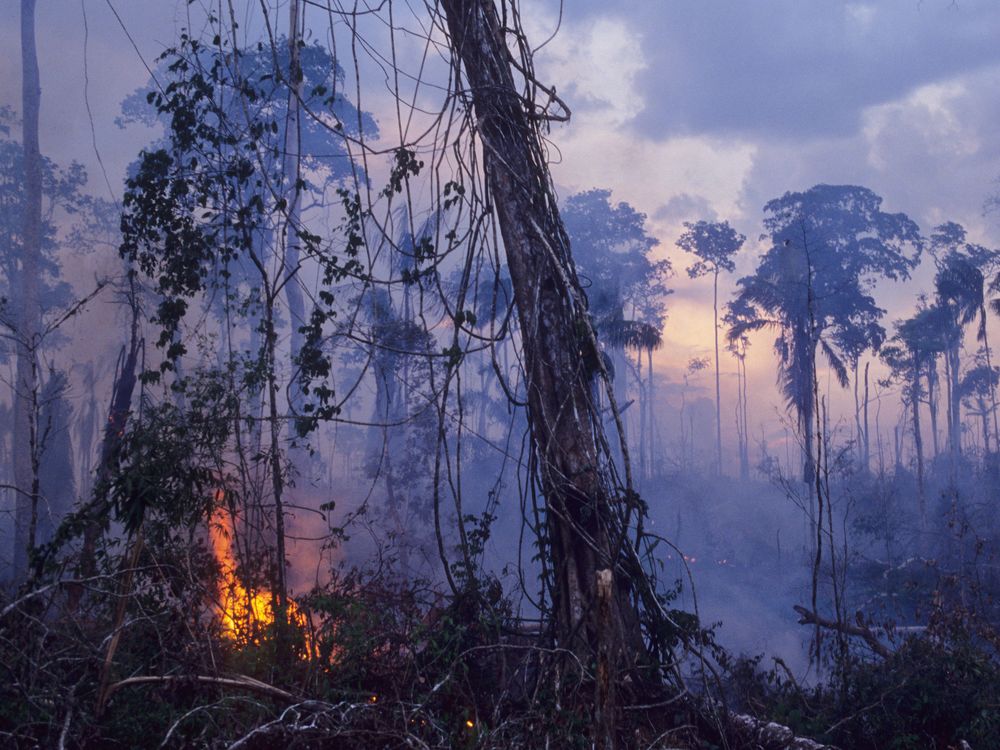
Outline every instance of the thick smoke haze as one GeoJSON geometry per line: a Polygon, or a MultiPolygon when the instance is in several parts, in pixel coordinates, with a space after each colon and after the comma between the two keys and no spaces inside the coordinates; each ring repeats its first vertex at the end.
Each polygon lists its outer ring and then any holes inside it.
{"type": "MultiPolygon", "coordinates": [[[[572,656],[606,748],[623,705],[672,705],[675,678],[714,722],[716,700],[846,745],[866,731],[837,711],[886,687],[864,670],[902,654],[910,633],[942,645],[958,631],[977,660],[992,635],[951,625],[996,627],[995,595],[1000,289],[1000,12],[995,3],[936,0],[837,3],[517,0],[187,2],[25,0],[0,10],[0,393],[0,646],[19,652],[2,621],[11,613],[64,635],[75,622],[87,708],[75,717],[80,747],[101,746],[104,710],[124,716],[130,674],[224,686],[230,672],[268,700],[335,694],[375,713],[391,698],[411,712],[384,737],[431,737],[420,746],[519,747],[485,716],[509,700],[547,716],[536,689],[560,654],[572,656]],[[24,116],[21,11],[34,7],[40,91],[37,162],[24,116]],[[476,65],[490,45],[456,9],[475,6],[497,15],[500,63],[476,65]],[[481,669],[511,682],[450,693],[453,676],[481,669]],[[494,647],[531,656],[467,668],[469,656],[494,647]],[[645,669],[670,689],[649,697],[629,694],[645,669]],[[43,189],[36,223],[33,187],[36,167],[43,189]]],[[[18,671],[0,701],[20,706],[20,687],[38,676],[40,705],[67,705],[68,672],[47,662],[18,671]]],[[[52,741],[63,717],[12,718],[0,707],[0,737],[52,741]]],[[[256,708],[197,740],[224,747],[272,718],[256,708]]],[[[993,715],[934,736],[940,750],[1000,726],[993,715]]],[[[314,728],[280,715],[284,740],[314,728]]]]}

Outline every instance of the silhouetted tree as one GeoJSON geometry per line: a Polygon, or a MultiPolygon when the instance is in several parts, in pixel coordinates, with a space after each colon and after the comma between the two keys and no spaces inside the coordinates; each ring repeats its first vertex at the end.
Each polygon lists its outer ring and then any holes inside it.
{"type": "MultiPolygon", "coordinates": [[[[961,225],[950,222],[937,226],[931,236],[931,248],[934,252],[938,268],[935,278],[937,304],[947,313],[947,325],[957,330],[948,334],[949,345],[945,351],[948,380],[949,447],[953,459],[961,454],[961,377],[960,368],[961,330],[978,319],[976,338],[984,347],[987,369],[992,366],[987,329],[987,315],[985,286],[987,273],[995,267],[998,256],[997,252],[966,241],[966,232],[961,225]]],[[[995,404],[995,393],[991,398],[991,404],[995,404]]],[[[997,431],[994,417],[994,433],[997,431]]]]}
{"type": "MultiPolygon", "coordinates": [[[[294,2],[290,7],[290,36],[273,38],[270,44],[240,49],[218,36],[211,46],[183,34],[180,46],[165,51],[150,83],[123,100],[120,126],[133,122],[164,127],[164,137],[154,142],[133,170],[150,168],[150,156],[169,152],[174,176],[193,182],[210,180],[212,170],[218,170],[216,194],[223,213],[213,222],[218,227],[240,223],[260,266],[246,252],[225,258],[207,270],[207,282],[234,296],[251,322],[251,348],[258,349],[262,344],[262,268],[267,270],[278,297],[284,296],[285,306],[274,325],[289,327],[288,354],[294,371],[288,387],[288,405],[293,414],[302,415],[306,409],[301,359],[313,313],[305,309],[303,286],[325,271],[314,262],[322,239],[309,228],[309,213],[330,203],[330,193],[365,177],[363,168],[352,161],[345,140],[361,135],[377,137],[378,129],[371,115],[360,111],[342,94],[343,69],[319,43],[304,43],[294,32],[301,20],[294,2]],[[185,119],[195,112],[200,120],[185,119]]],[[[215,294],[212,299],[220,316],[227,297],[215,294]]]]}
{"type": "Polygon", "coordinates": [[[753,328],[750,324],[756,317],[756,310],[744,300],[735,299],[727,303],[723,322],[727,328],[727,350],[731,352],[737,362],[737,389],[736,428],[740,461],[740,479],[749,479],[749,416],[748,407],[749,399],[746,364],[746,359],[750,341],[749,330],[753,328]]]}
{"type": "Polygon", "coordinates": [[[686,231],[678,240],[677,245],[686,251],[694,254],[700,259],[686,269],[690,278],[697,278],[710,273],[713,279],[713,323],[715,371],[717,473],[722,473],[721,400],[719,349],[718,281],[721,272],[732,273],[735,269],[734,256],[741,248],[746,239],[744,235],[738,233],[726,222],[714,222],[700,221],[694,224],[685,222],[686,231]]]}
{"type": "Polygon", "coordinates": [[[917,261],[922,242],[917,225],[903,214],[890,214],[881,210],[882,199],[866,187],[818,185],[802,193],[789,193],[766,204],[764,225],[772,244],[753,275],[738,280],[737,301],[756,311],[752,317],[742,319],[730,332],[731,338],[762,328],[776,328],[779,333],[774,346],[779,358],[778,380],[790,408],[794,411],[805,451],[804,478],[808,482],[815,472],[816,357],[820,349],[843,387],[849,382],[845,353],[838,347],[850,342],[853,348],[876,346],[884,334],[878,322],[884,313],[870,294],[878,279],[906,279],[917,261]]]}
{"type": "Polygon", "coordinates": [[[908,405],[911,410],[918,490],[919,518],[923,529],[926,519],[925,494],[925,471],[922,428],[920,418],[920,405],[922,394],[921,375],[940,350],[939,330],[941,315],[940,308],[926,306],[909,319],[895,322],[896,333],[890,342],[881,349],[880,356],[890,369],[891,376],[901,384],[904,407],[908,405]]]}
{"type": "Polygon", "coordinates": [[[672,269],[669,260],[654,260],[650,253],[660,243],[646,232],[644,215],[625,202],[612,206],[608,190],[594,189],[568,197],[564,204],[562,214],[573,249],[573,258],[587,293],[590,311],[601,340],[612,352],[617,399],[623,408],[628,403],[626,349],[636,351],[638,358],[637,376],[640,413],[639,439],[634,442],[639,454],[641,474],[647,475],[652,469],[655,452],[652,411],[653,381],[652,352],[662,346],[662,331],[665,319],[665,298],[672,292],[665,286],[672,269]],[[641,357],[644,352],[647,358],[646,383],[642,384],[641,357]]]}
{"type": "Polygon", "coordinates": [[[57,229],[68,221],[74,226],[99,221],[104,208],[100,201],[82,194],[87,174],[77,162],[63,169],[40,154],[39,129],[40,88],[34,29],[34,2],[22,1],[22,61],[24,68],[22,142],[10,138],[16,117],[10,108],[0,108],[0,359],[14,353],[12,461],[15,491],[14,577],[24,576],[30,552],[37,544],[40,504],[44,502],[39,483],[42,470],[42,414],[44,379],[42,351],[57,339],[58,319],[70,309],[73,298],[71,287],[60,276],[59,247],[84,239],[57,229]]]}
{"type": "Polygon", "coordinates": [[[984,452],[987,456],[992,452],[991,445],[990,416],[993,412],[992,405],[992,396],[1000,378],[1000,369],[981,363],[966,371],[960,384],[959,392],[967,411],[981,420],[984,452]]]}

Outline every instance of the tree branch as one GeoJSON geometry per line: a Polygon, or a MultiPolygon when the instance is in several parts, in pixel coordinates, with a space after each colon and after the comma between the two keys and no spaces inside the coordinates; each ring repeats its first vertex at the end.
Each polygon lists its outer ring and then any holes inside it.
{"type": "Polygon", "coordinates": [[[875,653],[884,658],[888,658],[892,652],[881,642],[873,631],[868,628],[844,622],[839,622],[827,619],[799,605],[794,605],[794,610],[800,615],[799,624],[809,624],[836,631],[863,639],[875,653]]]}
{"type": "Polygon", "coordinates": [[[284,690],[244,675],[235,675],[231,677],[218,677],[207,675],[195,675],[191,676],[179,675],[151,675],[130,677],[110,685],[106,690],[105,699],[109,699],[120,688],[137,685],[152,684],[163,684],[195,682],[233,688],[248,690],[284,700],[295,701],[295,696],[284,690]]]}

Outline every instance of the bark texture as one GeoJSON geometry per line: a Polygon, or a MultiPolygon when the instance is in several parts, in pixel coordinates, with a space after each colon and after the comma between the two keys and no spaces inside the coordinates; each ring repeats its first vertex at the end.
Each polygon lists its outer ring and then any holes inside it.
{"type": "Polygon", "coordinates": [[[643,645],[630,577],[621,548],[624,509],[602,468],[599,450],[602,426],[594,407],[590,385],[600,363],[585,297],[577,278],[552,188],[536,125],[516,87],[505,34],[493,0],[442,0],[452,47],[461,65],[478,126],[487,188],[498,219],[512,281],[524,352],[529,420],[540,481],[547,505],[548,543],[554,578],[553,605],[558,644],[588,660],[605,653],[613,679],[642,660],[643,645]],[[597,571],[614,571],[605,623],[598,623],[597,571]]]}

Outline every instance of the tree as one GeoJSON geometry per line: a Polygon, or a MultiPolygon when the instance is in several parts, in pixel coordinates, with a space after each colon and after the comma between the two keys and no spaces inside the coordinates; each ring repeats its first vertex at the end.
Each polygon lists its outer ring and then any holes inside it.
{"type": "MultiPolygon", "coordinates": [[[[76,214],[83,224],[101,218],[104,207],[100,201],[81,194],[87,175],[78,163],[62,169],[43,156],[39,144],[40,84],[35,33],[35,0],[21,0],[22,113],[21,144],[9,138],[15,114],[8,108],[0,108],[0,299],[0,329],[3,340],[12,344],[14,356],[12,461],[14,474],[15,514],[14,576],[22,579],[38,540],[40,506],[45,502],[40,482],[46,434],[42,405],[56,406],[43,397],[45,373],[41,360],[42,349],[57,339],[58,326],[78,308],[72,299],[71,287],[59,278],[60,268],[56,253],[61,241],[56,224],[76,214]]],[[[47,416],[63,412],[58,407],[47,416]]]]}
{"type": "Polygon", "coordinates": [[[686,269],[688,274],[692,280],[711,273],[713,280],[713,320],[715,365],[717,473],[722,474],[721,398],[719,347],[718,280],[721,272],[732,273],[735,269],[734,256],[742,247],[746,239],[744,235],[738,233],[726,222],[714,222],[700,221],[693,224],[688,222],[684,224],[686,231],[677,242],[678,247],[697,256],[698,260],[686,269]]]}
{"type": "Polygon", "coordinates": [[[37,413],[38,375],[37,346],[42,327],[39,284],[43,237],[42,216],[42,160],[39,143],[40,84],[35,35],[35,0],[21,0],[21,24],[23,181],[24,187],[21,256],[16,280],[19,291],[17,310],[17,363],[15,377],[13,457],[16,490],[14,575],[17,580],[24,575],[29,554],[35,544],[34,533],[39,499],[37,481],[37,413]]]}
{"type": "Polygon", "coordinates": [[[794,411],[805,454],[803,478],[808,482],[816,470],[813,424],[816,416],[817,350],[821,349],[842,386],[849,384],[844,348],[877,347],[885,333],[878,322],[884,314],[870,294],[878,279],[907,279],[919,257],[922,241],[916,224],[903,214],[890,214],[881,210],[882,199],[866,187],[818,185],[802,193],[789,193],[766,204],[764,223],[772,244],[762,258],[754,274],[738,280],[737,302],[755,311],[752,316],[742,318],[729,332],[730,340],[751,331],[774,327],[779,333],[774,345],[779,358],[778,379],[787,402],[794,411]]]}
{"type": "Polygon", "coordinates": [[[960,385],[960,395],[966,407],[967,411],[981,419],[984,453],[988,456],[991,452],[990,416],[993,411],[991,399],[1000,378],[1000,372],[998,368],[988,366],[983,362],[967,370],[960,385]]]}
{"type": "MultiPolygon", "coordinates": [[[[961,454],[961,381],[959,352],[961,347],[961,330],[978,319],[976,338],[984,347],[987,370],[993,366],[987,330],[986,275],[997,265],[998,252],[967,241],[965,229],[952,221],[936,227],[931,236],[931,246],[938,266],[935,278],[936,303],[946,312],[949,326],[955,330],[948,338],[950,344],[945,351],[948,380],[949,447],[953,460],[961,454]]],[[[997,416],[993,413],[994,434],[997,434],[997,416]]],[[[990,400],[995,413],[995,393],[993,393],[990,400]]],[[[990,381],[984,381],[988,388],[990,381]]]]}
{"type": "MultiPolygon", "coordinates": [[[[166,84],[142,95],[166,126],[165,139],[143,153],[128,180],[123,203],[121,254],[150,281],[159,301],[153,321],[162,327],[157,344],[166,353],[158,372],[147,372],[147,381],[173,373],[172,389],[183,395],[186,380],[177,371],[188,346],[180,334],[191,303],[207,292],[219,303],[227,361],[224,366],[235,389],[261,399],[261,409],[249,418],[258,440],[266,427],[267,446],[250,450],[240,466],[263,461],[269,484],[267,502],[274,534],[273,583],[279,652],[287,659],[282,624],[288,611],[285,543],[286,425],[292,423],[305,432],[335,412],[329,360],[319,355],[324,324],[332,319],[335,295],[328,287],[363,270],[358,258],[363,243],[358,229],[363,220],[358,195],[338,187],[348,228],[342,255],[306,227],[298,202],[306,191],[322,204],[328,183],[356,173],[343,141],[370,123],[336,89],[342,71],[321,46],[276,40],[246,52],[217,35],[210,47],[185,34],[179,47],[163,53],[166,84]],[[288,377],[290,396],[281,400],[280,335],[283,294],[293,330],[291,357],[298,371],[288,377]],[[301,282],[305,263],[325,287],[308,318],[288,288],[301,282]],[[249,352],[228,323],[238,317],[253,323],[249,352]],[[290,100],[313,110],[307,124],[289,115],[290,100]],[[319,186],[306,181],[300,172],[304,163],[325,179],[319,186]],[[285,156],[290,139],[296,152],[295,166],[285,156]]],[[[239,417],[232,427],[238,450],[245,453],[239,417]]],[[[135,115],[135,97],[124,105],[130,116],[153,118],[154,114],[135,115]]]]}
{"type": "Polygon", "coordinates": [[[740,477],[744,480],[749,479],[749,427],[748,406],[749,398],[746,365],[746,359],[750,342],[749,329],[753,326],[748,326],[756,317],[756,311],[744,301],[734,300],[727,303],[723,322],[727,327],[727,348],[737,360],[737,392],[736,425],[740,462],[740,477]]]}
{"type": "Polygon", "coordinates": [[[920,403],[922,395],[921,375],[940,351],[939,333],[941,314],[939,308],[927,307],[918,311],[913,317],[895,324],[896,333],[891,342],[881,349],[880,356],[889,367],[892,377],[901,383],[904,407],[908,404],[911,408],[918,491],[918,506],[921,529],[925,524],[926,518],[925,495],[925,476],[923,438],[920,419],[920,403]]]}
{"type": "MultiPolygon", "coordinates": [[[[590,312],[601,341],[611,350],[617,399],[623,410],[628,401],[628,372],[632,364],[626,361],[628,348],[637,353],[636,377],[639,393],[640,421],[638,438],[630,443],[638,450],[640,474],[645,477],[652,472],[655,451],[653,407],[653,375],[652,352],[662,346],[662,332],[665,320],[665,299],[672,291],[665,286],[672,270],[669,260],[649,257],[659,241],[647,233],[644,215],[624,201],[612,206],[609,190],[593,189],[567,197],[561,213],[573,251],[573,259],[586,291],[590,312]],[[647,360],[646,383],[643,383],[641,357],[644,352],[647,360]]],[[[622,424],[627,426],[627,418],[623,417],[622,424]]]]}
{"type": "MultiPolygon", "coordinates": [[[[259,264],[247,254],[238,254],[207,270],[207,282],[240,297],[239,306],[252,324],[250,350],[264,352],[261,275],[265,270],[275,288],[274,303],[286,302],[275,321],[276,331],[287,326],[289,363],[288,406],[293,415],[307,416],[306,377],[301,360],[313,314],[305,309],[303,286],[325,273],[320,255],[321,236],[310,229],[309,214],[329,205],[332,192],[345,191],[346,184],[366,181],[364,169],[352,160],[346,141],[379,133],[372,115],[357,109],[342,92],[344,70],[319,43],[305,43],[297,33],[304,19],[298,1],[289,6],[289,36],[272,36],[269,44],[235,49],[219,35],[210,46],[183,34],[180,47],[165,51],[150,83],[122,102],[121,126],[133,122],[164,127],[165,135],[146,152],[170,151],[179,176],[205,181],[207,168],[219,166],[228,179],[216,181],[220,200],[232,213],[220,223],[244,221],[238,213],[253,214],[253,223],[243,228],[259,264]],[[206,120],[184,119],[196,112],[206,120]]],[[[211,297],[217,313],[223,318],[224,295],[211,297]]],[[[343,192],[341,202],[352,197],[343,192]]]]}
{"type": "Polygon", "coordinates": [[[573,265],[569,243],[555,200],[542,148],[537,116],[528,112],[516,86],[502,22],[491,0],[443,0],[442,5],[456,67],[466,80],[456,88],[468,91],[481,138],[484,175],[495,209],[510,272],[524,352],[528,414],[541,489],[546,500],[547,545],[554,578],[554,625],[557,644],[587,660],[597,660],[596,733],[602,746],[612,744],[614,689],[620,675],[642,665],[647,659],[635,596],[641,596],[647,607],[656,607],[625,528],[639,510],[630,493],[620,494],[601,470],[602,423],[591,397],[591,378],[604,367],[590,320],[586,298],[573,265]]]}

